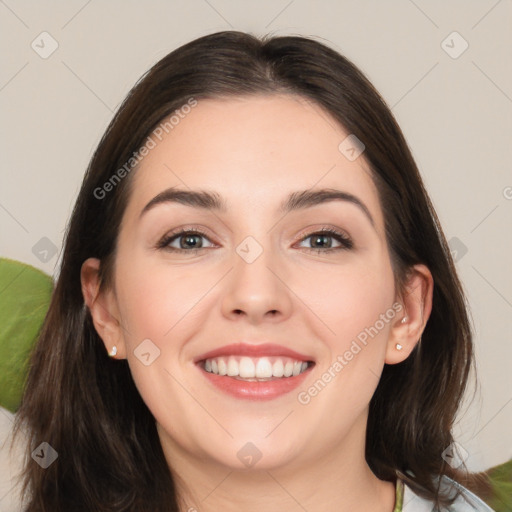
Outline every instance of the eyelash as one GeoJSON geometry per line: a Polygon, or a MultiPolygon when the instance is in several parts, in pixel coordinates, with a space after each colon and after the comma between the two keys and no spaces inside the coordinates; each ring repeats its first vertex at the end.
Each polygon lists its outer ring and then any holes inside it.
{"type": "MultiPolygon", "coordinates": [[[[315,235],[326,235],[332,237],[342,244],[342,247],[337,247],[324,249],[318,248],[309,248],[305,247],[301,248],[309,252],[315,252],[318,254],[327,252],[329,253],[341,250],[349,250],[353,248],[353,242],[347,235],[332,228],[321,228],[297,239],[298,242],[303,241],[315,235]]],[[[208,248],[203,247],[199,248],[183,249],[174,248],[169,246],[170,243],[175,240],[186,234],[198,235],[209,239],[208,235],[199,229],[190,229],[184,228],[166,235],[157,243],[156,248],[159,249],[171,252],[183,252],[194,253],[208,248]]]]}

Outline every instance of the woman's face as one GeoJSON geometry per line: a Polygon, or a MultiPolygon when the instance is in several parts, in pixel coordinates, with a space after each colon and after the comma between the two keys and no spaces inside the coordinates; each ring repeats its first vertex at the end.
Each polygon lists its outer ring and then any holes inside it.
{"type": "Polygon", "coordinates": [[[198,101],[195,107],[158,140],[131,177],[133,188],[120,230],[115,267],[115,313],[121,322],[118,357],[126,357],[140,394],[155,417],[165,452],[239,469],[255,465],[264,469],[303,464],[334,453],[349,442],[360,450],[364,440],[368,404],[377,385],[385,361],[390,329],[405,315],[396,301],[391,265],[377,192],[358,147],[351,151],[348,135],[323,109],[300,97],[272,95],[198,101]],[[200,193],[212,194],[221,207],[194,196],[200,193]],[[317,193],[324,188],[339,195],[339,199],[317,193]],[[282,374],[305,370],[298,375],[287,377],[282,374]],[[338,235],[320,231],[333,229],[338,235]],[[180,229],[190,233],[175,235],[180,229]]]}

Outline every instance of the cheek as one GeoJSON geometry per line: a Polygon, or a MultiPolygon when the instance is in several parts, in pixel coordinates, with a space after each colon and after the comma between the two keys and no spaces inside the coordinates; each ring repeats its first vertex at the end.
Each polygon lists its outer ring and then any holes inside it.
{"type": "Polygon", "coordinates": [[[315,304],[314,312],[330,330],[321,329],[329,354],[319,370],[319,383],[314,385],[314,389],[305,389],[301,404],[310,401],[318,411],[329,410],[334,425],[346,424],[348,414],[354,417],[361,413],[367,405],[375,391],[384,362],[386,343],[392,323],[397,314],[393,306],[395,293],[393,274],[390,262],[385,255],[380,254],[370,260],[363,260],[345,267],[333,268],[325,282],[325,286],[312,287],[310,282],[308,288],[316,292],[310,294],[315,304]]]}
{"type": "MultiPolygon", "coordinates": [[[[309,314],[309,326],[319,338],[330,343],[331,349],[342,350],[355,337],[365,329],[371,326],[391,307],[394,295],[393,275],[387,252],[374,250],[353,255],[341,264],[324,265],[314,260],[290,273],[289,277],[294,292],[300,300],[296,304],[307,318],[309,314]],[[308,307],[301,307],[301,301],[308,307]]],[[[152,339],[161,349],[176,351],[180,348],[176,345],[169,347],[168,340],[189,329],[191,320],[199,315],[205,316],[206,304],[215,309],[217,301],[211,304],[211,298],[218,293],[207,293],[218,280],[217,272],[211,267],[201,273],[195,265],[172,265],[168,262],[150,258],[136,250],[130,252],[131,258],[119,258],[116,268],[116,286],[126,342],[131,351],[146,338],[152,339]]]]}
{"type": "Polygon", "coordinates": [[[142,264],[132,260],[129,267],[121,263],[118,267],[117,284],[120,312],[125,328],[125,340],[131,345],[138,343],[143,339],[150,338],[158,344],[169,334],[183,317],[189,314],[205,290],[205,283],[197,273],[184,268],[171,268],[167,265],[157,262],[142,264]]]}
{"type": "MultiPolygon", "coordinates": [[[[391,266],[385,254],[379,254],[374,257],[368,258],[355,258],[350,264],[337,266],[331,265],[326,272],[304,272],[297,284],[297,289],[302,290],[300,295],[325,328],[318,332],[326,340],[331,340],[329,344],[332,350],[344,350],[357,335],[376,323],[392,306],[394,297],[394,281],[391,266]]],[[[379,321],[378,326],[385,336],[389,329],[388,323],[383,327],[379,321]]]]}
{"type": "Polygon", "coordinates": [[[116,285],[120,314],[124,324],[123,335],[126,346],[127,359],[134,382],[141,396],[157,421],[166,426],[166,430],[181,439],[187,438],[186,427],[192,423],[197,412],[190,404],[190,396],[181,385],[185,380],[184,369],[180,366],[183,348],[201,323],[194,320],[207,303],[212,308],[212,303],[200,300],[212,285],[205,276],[184,268],[172,267],[168,264],[140,259],[139,263],[134,255],[129,262],[120,260],[117,266],[116,285]],[[177,410],[182,411],[182,421],[176,421],[171,412],[177,410]]]}

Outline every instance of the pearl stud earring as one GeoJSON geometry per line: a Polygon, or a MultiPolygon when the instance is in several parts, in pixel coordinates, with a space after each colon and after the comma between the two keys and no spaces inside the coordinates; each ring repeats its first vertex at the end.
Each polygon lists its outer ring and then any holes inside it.
{"type": "Polygon", "coordinates": [[[108,353],[109,357],[114,357],[117,353],[117,347],[115,345],[111,348],[113,349],[108,353]]]}
{"type": "Polygon", "coordinates": [[[396,345],[396,349],[398,350],[402,350],[402,348],[403,348],[401,344],[397,343],[396,345]]]}
{"type": "Polygon", "coordinates": [[[407,320],[408,319],[406,315],[401,321],[401,323],[405,323],[407,320]]]}

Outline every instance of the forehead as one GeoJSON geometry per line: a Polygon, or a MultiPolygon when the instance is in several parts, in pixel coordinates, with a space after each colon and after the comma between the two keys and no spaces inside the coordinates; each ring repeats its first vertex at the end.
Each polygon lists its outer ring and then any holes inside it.
{"type": "Polygon", "coordinates": [[[140,212],[147,202],[168,187],[217,191],[234,208],[274,208],[281,202],[283,197],[294,191],[315,188],[338,188],[362,198],[378,223],[382,224],[378,195],[367,164],[362,156],[351,162],[340,151],[339,146],[349,134],[329,113],[312,101],[296,95],[269,95],[206,99],[199,99],[196,106],[170,124],[149,135],[155,145],[140,163],[135,173],[129,208],[140,212]]]}

